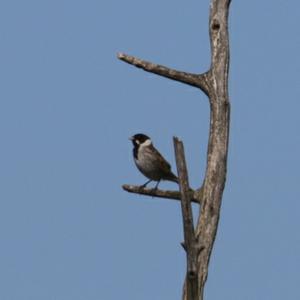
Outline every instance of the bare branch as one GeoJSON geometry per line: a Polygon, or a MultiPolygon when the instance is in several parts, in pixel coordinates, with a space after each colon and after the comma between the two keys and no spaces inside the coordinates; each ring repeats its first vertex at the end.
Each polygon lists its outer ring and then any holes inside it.
{"type": "Polygon", "coordinates": [[[187,263],[186,286],[187,300],[191,300],[198,299],[198,279],[197,266],[198,244],[196,240],[193,222],[193,218],[192,209],[190,198],[188,176],[184,152],[184,147],[182,141],[175,137],[173,139],[175,151],[176,162],[179,179],[180,190],[181,196],[181,204],[183,221],[184,235],[184,244],[186,252],[187,258],[187,263]]]}
{"type": "Polygon", "coordinates": [[[118,58],[123,61],[130,64],[149,72],[183,83],[196,87],[200,88],[207,96],[209,90],[207,78],[207,73],[200,74],[196,74],[179,71],[167,67],[142,60],[133,56],[128,55],[123,53],[119,53],[118,58]]]}
{"type": "MultiPolygon", "coordinates": [[[[180,202],[181,196],[181,195],[179,191],[177,191],[165,190],[144,188],[140,186],[128,185],[126,185],[126,184],[121,187],[127,192],[134,193],[149,196],[161,198],[165,198],[175,200],[179,200],[180,202]]],[[[199,198],[199,191],[194,191],[191,189],[189,190],[191,201],[194,203],[200,204],[201,200],[201,198],[199,198]],[[195,197],[197,194],[197,198],[195,197]]]]}

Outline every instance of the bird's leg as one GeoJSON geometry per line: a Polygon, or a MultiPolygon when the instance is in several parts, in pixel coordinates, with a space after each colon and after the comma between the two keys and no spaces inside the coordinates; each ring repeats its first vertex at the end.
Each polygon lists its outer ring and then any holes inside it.
{"type": "Polygon", "coordinates": [[[160,182],[160,181],[159,179],[154,189],[155,190],[159,189],[158,188],[158,186],[160,182]]]}
{"type": "Polygon", "coordinates": [[[149,180],[144,184],[139,187],[141,188],[145,188],[152,180],[151,179],[149,180]]]}

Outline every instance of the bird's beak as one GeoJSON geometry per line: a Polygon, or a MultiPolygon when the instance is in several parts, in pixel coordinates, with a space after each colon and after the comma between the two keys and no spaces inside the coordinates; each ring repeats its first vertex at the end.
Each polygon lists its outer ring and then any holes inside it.
{"type": "Polygon", "coordinates": [[[134,138],[132,136],[128,138],[130,139],[129,140],[133,141],[134,138]]]}

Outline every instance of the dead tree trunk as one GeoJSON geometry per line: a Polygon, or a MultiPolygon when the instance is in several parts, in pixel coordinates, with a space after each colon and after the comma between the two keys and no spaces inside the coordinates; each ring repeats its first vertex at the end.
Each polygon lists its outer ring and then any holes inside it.
{"type": "Polygon", "coordinates": [[[179,71],[139,59],[122,53],[118,54],[119,59],[150,72],[199,88],[208,96],[210,104],[210,126],[207,156],[207,166],[203,184],[198,190],[190,190],[188,183],[188,176],[185,164],[184,150],[182,142],[174,138],[176,161],[180,184],[180,191],[167,191],[142,188],[137,186],[127,185],[122,186],[126,191],[136,193],[170,199],[181,200],[183,217],[184,233],[185,240],[183,246],[187,254],[187,271],[183,294],[183,300],[203,300],[204,288],[208,273],[209,262],[217,231],[223,191],[225,186],[229,135],[230,107],[228,91],[229,48],[228,25],[228,17],[230,0],[211,0],[210,7],[209,29],[211,48],[211,66],[208,71],[200,74],[195,74],[179,71]],[[191,213],[191,202],[200,203],[199,217],[195,229],[193,223],[191,213]]]}

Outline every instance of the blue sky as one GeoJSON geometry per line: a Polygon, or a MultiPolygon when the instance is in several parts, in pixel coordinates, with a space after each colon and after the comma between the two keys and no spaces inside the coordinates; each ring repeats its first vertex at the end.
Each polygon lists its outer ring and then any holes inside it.
{"type": "MultiPolygon", "coordinates": [[[[117,60],[116,54],[120,51],[185,71],[200,72],[206,71],[210,63],[208,28],[208,1],[137,1],[3,0],[0,5],[0,131],[1,141],[0,172],[0,267],[0,300],[95,300],[132,299],[155,300],[180,299],[185,269],[185,255],[180,245],[183,237],[179,203],[129,194],[120,189],[123,183],[141,184],[146,181],[134,166],[128,137],[137,132],[147,133],[175,169],[172,136],[177,134],[184,142],[192,187],[198,187],[203,179],[205,167],[209,111],[207,98],[199,90],[141,71],[117,60]]],[[[299,159],[300,147],[299,123],[300,69],[299,1],[232,1],[230,16],[231,62],[230,71],[230,95],[232,106],[230,146],[227,180],[219,229],[212,257],[206,289],[207,299],[250,300],[268,300],[299,299],[300,238],[298,232],[300,225],[299,159]]],[[[177,188],[174,183],[161,183],[160,188],[177,188]]]]}

